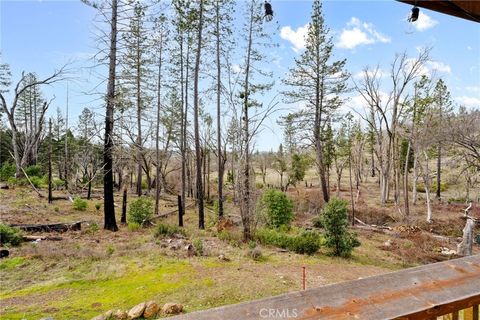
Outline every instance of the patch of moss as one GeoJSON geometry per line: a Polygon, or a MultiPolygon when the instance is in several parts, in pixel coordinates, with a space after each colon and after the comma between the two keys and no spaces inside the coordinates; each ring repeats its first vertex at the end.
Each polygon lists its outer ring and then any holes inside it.
{"type": "Polygon", "coordinates": [[[0,270],[12,270],[21,265],[25,262],[25,259],[22,257],[12,257],[14,258],[9,258],[5,259],[0,262],[0,270]]]}

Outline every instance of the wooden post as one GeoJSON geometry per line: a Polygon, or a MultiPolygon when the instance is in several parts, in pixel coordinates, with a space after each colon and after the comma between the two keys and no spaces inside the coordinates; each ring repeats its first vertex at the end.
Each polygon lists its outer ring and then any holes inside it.
{"type": "Polygon", "coordinates": [[[184,215],[182,203],[182,196],[180,195],[178,195],[178,212],[179,226],[182,227],[183,227],[183,215],[184,215]]]}
{"type": "Polygon", "coordinates": [[[304,266],[302,266],[302,289],[305,290],[306,290],[306,267],[304,266]]]}
{"type": "Polygon", "coordinates": [[[48,164],[48,203],[52,203],[52,154],[52,121],[50,117],[49,124],[49,145],[48,164]]]}

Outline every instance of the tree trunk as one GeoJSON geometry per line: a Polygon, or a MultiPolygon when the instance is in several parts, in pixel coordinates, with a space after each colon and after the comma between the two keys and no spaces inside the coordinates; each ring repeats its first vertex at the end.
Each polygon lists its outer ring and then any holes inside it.
{"type": "Polygon", "coordinates": [[[183,227],[183,218],[184,212],[183,207],[183,203],[181,195],[179,195],[177,196],[178,206],[178,212],[179,226],[182,227],[183,227]]]}
{"type": "Polygon", "coordinates": [[[405,216],[409,216],[410,215],[409,204],[409,200],[408,179],[408,171],[409,161],[410,155],[411,143],[409,140],[408,143],[406,157],[404,167],[404,182],[403,180],[404,204],[405,216]]]}
{"type": "Polygon", "coordinates": [[[432,211],[430,193],[430,180],[428,162],[428,157],[426,151],[424,151],[425,161],[426,161],[425,168],[425,172],[423,173],[423,177],[425,189],[426,196],[427,212],[427,222],[430,223],[432,222],[432,211]]]}
{"type": "MultiPolygon", "coordinates": [[[[181,197],[180,195],[181,202],[179,210],[182,209],[182,214],[185,209],[186,185],[186,126],[187,128],[186,116],[184,90],[183,86],[184,84],[184,75],[183,48],[183,35],[180,35],[180,72],[181,100],[181,120],[182,122],[180,139],[181,157],[181,197]]],[[[183,217],[182,219],[182,226],[183,224],[183,217]]]]}
{"type": "Polygon", "coordinates": [[[48,163],[48,203],[52,203],[52,154],[52,121],[50,118],[49,123],[49,144],[48,163]]]}
{"type": "Polygon", "coordinates": [[[112,0],[112,15],[110,23],[111,30],[109,62],[109,73],[107,89],[107,100],[105,122],[104,156],[104,229],[113,231],[117,231],[118,229],[115,218],[113,182],[113,159],[112,155],[113,143],[113,114],[115,103],[116,54],[117,38],[117,0],[112,0]]]}
{"type": "Polygon", "coordinates": [[[160,185],[160,165],[161,167],[160,159],[159,140],[161,116],[161,88],[162,56],[162,52],[163,40],[161,37],[160,41],[159,54],[158,75],[157,82],[158,80],[157,87],[157,105],[156,138],[155,142],[156,154],[156,164],[155,185],[155,215],[159,214],[160,185]]]}
{"type": "Polygon", "coordinates": [[[352,172],[352,163],[351,150],[349,150],[349,171],[350,189],[351,204],[352,212],[352,218],[351,223],[353,227],[355,224],[355,205],[353,195],[353,191],[352,172]]]}
{"type": "Polygon", "coordinates": [[[68,184],[69,173],[68,170],[68,119],[69,103],[68,99],[69,97],[68,82],[67,84],[67,94],[66,113],[65,132],[65,144],[64,149],[65,155],[64,168],[65,184],[65,188],[67,191],[69,187],[68,184]]]}
{"type": "Polygon", "coordinates": [[[442,148],[440,142],[437,147],[437,151],[438,155],[437,156],[437,166],[436,183],[437,181],[436,190],[436,197],[439,201],[441,198],[441,160],[442,148]]]}
{"type": "Polygon", "coordinates": [[[467,217],[465,226],[463,230],[463,238],[461,242],[457,245],[457,255],[462,256],[467,256],[472,255],[472,251],[474,234],[475,221],[471,218],[467,217]]]}
{"type": "Polygon", "coordinates": [[[196,59],[195,63],[194,78],[194,127],[196,159],[196,185],[197,192],[198,202],[199,225],[199,229],[204,229],[204,209],[202,177],[202,165],[200,140],[199,127],[199,91],[198,87],[199,77],[200,60],[201,56],[202,39],[203,23],[203,12],[204,0],[200,0],[198,33],[196,59]]]}
{"type": "Polygon", "coordinates": [[[414,157],[413,171],[412,184],[412,204],[415,205],[416,205],[418,196],[417,195],[417,188],[418,174],[417,169],[418,171],[417,164],[418,160],[417,156],[417,152],[415,152],[414,157]]]}
{"type": "Polygon", "coordinates": [[[92,179],[94,177],[89,177],[88,187],[87,192],[87,200],[90,200],[91,198],[92,181],[92,179]]]}
{"type": "Polygon", "coordinates": [[[127,197],[128,193],[127,189],[127,184],[125,184],[123,188],[122,206],[121,222],[122,224],[126,224],[127,220],[126,221],[127,207],[127,197]]]}
{"type": "Polygon", "coordinates": [[[217,116],[217,153],[218,157],[217,161],[218,177],[218,214],[220,218],[223,217],[224,212],[223,205],[223,189],[224,163],[222,157],[221,128],[221,73],[220,50],[220,11],[219,13],[221,2],[218,0],[216,0],[216,17],[215,21],[216,27],[216,54],[217,76],[216,90],[217,116]]]}

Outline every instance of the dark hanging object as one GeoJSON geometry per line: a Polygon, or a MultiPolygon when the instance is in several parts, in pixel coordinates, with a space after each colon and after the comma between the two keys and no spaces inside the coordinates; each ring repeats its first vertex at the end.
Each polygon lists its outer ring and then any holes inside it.
{"type": "Polygon", "coordinates": [[[265,11],[265,15],[264,17],[267,22],[271,21],[273,18],[273,12],[271,4],[269,2],[265,1],[264,5],[265,11]]]}
{"type": "Polygon", "coordinates": [[[419,14],[419,8],[416,6],[415,5],[412,9],[411,15],[409,19],[410,22],[414,22],[418,20],[419,14]]]}

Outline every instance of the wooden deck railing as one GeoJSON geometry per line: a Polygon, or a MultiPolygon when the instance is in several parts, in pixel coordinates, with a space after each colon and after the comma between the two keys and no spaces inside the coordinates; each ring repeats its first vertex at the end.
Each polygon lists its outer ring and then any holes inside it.
{"type": "MultiPolygon", "coordinates": [[[[367,278],[290,293],[268,298],[181,315],[170,319],[181,320],[219,320],[296,319],[366,319],[370,320],[385,319],[418,319],[479,320],[480,288],[480,255],[468,257],[432,264],[367,278]]],[[[255,286],[254,280],[245,285],[255,286]]]]}

